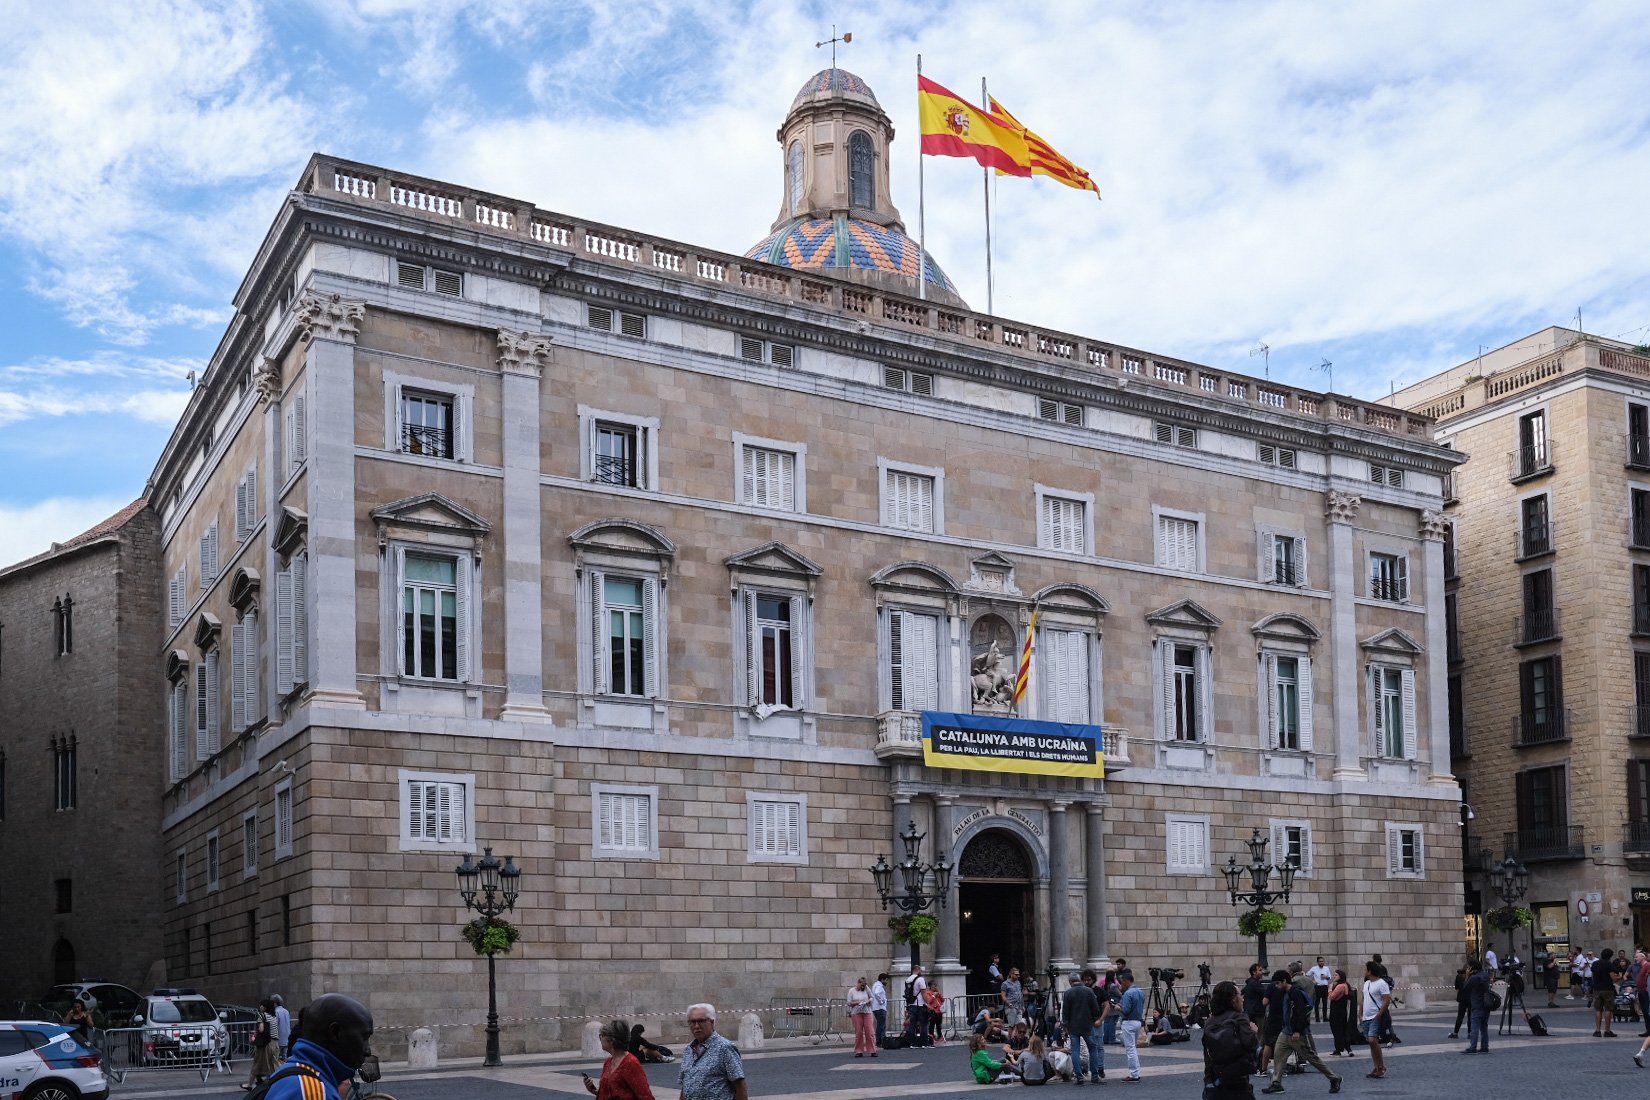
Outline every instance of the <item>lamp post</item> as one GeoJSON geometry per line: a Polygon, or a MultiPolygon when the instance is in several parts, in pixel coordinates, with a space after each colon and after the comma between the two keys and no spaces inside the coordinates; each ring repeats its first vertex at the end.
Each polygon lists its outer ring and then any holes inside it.
{"type": "MultiPolygon", "coordinates": [[[[908,916],[919,913],[935,905],[945,906],[953,867],[943,859],[928,865],[919,861],[920,845],[926,834],[917,832],[914,821],[908,821],[908,829],[899,837],[904,848],[905,859],[892,868],[881,854],[870,870],[884,911],[892,904],[908,916]],[[894,877],[897,870],[904,893],[894,894],[894,877]],[[932,889],[926,889],[932,875],[932,889]]],[[[910,943],[911,962],[913,969],[920,964],[920,945],[912,939],[910,943]]]]}
{"type": "MultiPolygon", "coordinates": [[[[1252,906],[1257,919],[1274,903],[1289,900],[1298,867],[1288,860],[1274,866],[1266,862],[1266,849],[1269,843],[1258,827],[1247,844],[1252,858],[1247,867],[1238,866],[1235,856],[1230,856],[1222,872],[1226,879],[1233,907],[1242,902],[1252,906]],[[1267,889],[1273,872],[1277,873],[1279,890],[1267,889]],[[1242,890],[1242,879],[1247,873],[1252,889],[1242,890]]],[[[1268,965],[1266,933],[1257,928],[1259,961],[1264,968],[1268,965]]]]}
{"type": "MultiPolygon", "coordinates": [[[[1502,900],[1504,907],[1509,909],[1524,897],[1528,889],[1529,873],[1526,867],[1510,855],[1500,863],[1491,865],[1489,872],[1490,884],[1502,900]]],[[[1509,924],[1508,933],[1509,937],[1508,960],[1514,955],[1513,941],[1513,927],[1509,924]]]]}
{"type": "MultiPolygon", "coordinates": [[[[491,847],[485,847],[482,859],[473,862],[473,853],[467,853],[464,862],[456,868],[459,891],[468,909],[473,909],[484,919],[490,921],[513,909],[520,890],[521,870],[513,863],[513,856],[506,856],[502,862],[492,855],[491,847]]],[[[496,1067],[502,1064],[500,1053],[494,951],[487,951],[489,999],[486,1032],[486,1051],[483,1066],[496,1067]]]]}

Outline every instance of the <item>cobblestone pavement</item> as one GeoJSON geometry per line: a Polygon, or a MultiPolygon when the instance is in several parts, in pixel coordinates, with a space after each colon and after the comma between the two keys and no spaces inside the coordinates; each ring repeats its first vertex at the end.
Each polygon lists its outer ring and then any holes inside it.
{"type": "MultiPolygon", "coordinates": [[[[1551,1026],[1551,1037],[1533,1039],[1519,1018],[1516,1035],[1492,1035],[1489,1057],[1461,1057],[1465,1042],[1447,1038],[1453,1015],[1430,1013],[1400,1018],[1397,1029],[1405,1042],[1387,1050],[1389,1077],[1372,1081],[1365,1076],[1371,1065],[1367,1051],[1353,1058],[1325,1058],[1326,1064],[1346,1078],[1342,1096],[1472,1098],[1500,1100],[1550,1100],[1585,1080],[1588,1095],[1624,1096],[1650,1091],[1650,1070],[1639,1070],[1630,1059],[1640,1043],[1638,1023],[1619,1024],[1616,1039],[1591,1038],[1591,1014],[1563,1002],[1557,1010],[1535,1005],[1551,1026]]],[[[789,1041],[746,1056],[752,1097],[785,1096],[800,1100],[875,1100],[882,1097],[948,1098],[981,1095],[968,1072],[966,1043],[953,1041],[932,1049],[882,1052],[878,1059],[852,1059],[850,1043],[819,1046],[789,1041]]],[[[598,1071],[599,1061],[565,1055],[509,1058],[502,1069],[482,1070],[474,1060],[441,1071],[415,1074],[390,1063],[380,1087],[401,1100],[544,1100],[559,1095],[585,1097],[580,1074],[598,1071]]],[[[1121,1047],[1107,1047],[1104,1091],[1056,1083],[1047,1087],[1079,1098],[1118,1093],[1139,1098],[1198,1097],[1201,1087],[1201,1055],[1195,1042],[1142,1050],[1142,1083],[1125,1085],[1121,1047]]],[[[240,1096],[240,1078],[218,1074],[203,1086],[195,1076],[132,1078],[112,1091],[114,1100],[158,1098],[228,1098],[240,1096]]],[[[1286,1096],[1326,1095],[1329,1082],[1311,1071],[1285,1079],[1286,1096]]],[[[657,1100],[676,1100],[676,1065],[648,1066],[657,1100]]],[[[1320,1050],[1328,1047],[1326,1025],[1318,1025],[1320,1050]]]]}

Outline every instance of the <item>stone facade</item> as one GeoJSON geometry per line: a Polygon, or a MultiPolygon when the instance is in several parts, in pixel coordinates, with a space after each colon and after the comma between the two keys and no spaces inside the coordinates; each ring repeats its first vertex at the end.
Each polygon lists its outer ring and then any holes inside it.
{"type": "Polygon", "coordinates": [[[140,987],[162,970],[162,907],[159,894],[161,761],[162,739],[154,670],[159,641],[160,554],[157,517],[141,499],[103,524],[39,556],[0,571],[0,854],[10,871],[0,897],[0,1001],[34,1001],[53,983],[94,978],[140,987]]]}
{"type": "Polygon", "coordinates": [[[1650,813],[1641,779],[1650,731],[1650,494],[1650,466],[1650,357],[1626,345],[1554,327],[1398,393],[1400,404],[1440,416],[1440,437],[1472,457],[1456,473],[1447,514],[1453,526],[1454,570],[1451,590],[1459,632],[1451,642],[1455,749],[1471,820],[1465,824],[1469,913],[1501,905],[1485,874],[1488,864],[1511,855],[1529,868],[1528,904],[1538,918],[1533,936],[1520,932],[1515,942],[1527,959],[1536,949],[1629,948],[1650,938],[1650,813]],[[1589,920],[1581,922],[1577,902],[1588,902],[1589,920]]]}
{"type": "Polygon", "coordinates": [[[725,1008],[765,1008],[774,996],[837,996],[856,976],[903,964],[867,870],[911,821],[926,835],[922,855],[959,866],[929,958],[951,994],[970,987],[989,947],[1038,972],[1110,957],[1240,970],[1249,957],[1217,867],[1256,829],[1289,828],[1307,862],[1277,955],[1387,953],[1409,977],[1447,973],[1459,904],[1457,805],[1443,722],[1443,557],[1433,514],[1456,456],[1430,441],[1431,421],[1107,344],[617,230],[441,183],[317,156],[291,196],[237,302],[237,320],[156,472],[168,578],[183,578],[170,636],[154,648],[184,702],[212,648],[240,679],[241,709],[198,738],[175,725],[165,816],[168,974],[237,1001],[276,989],[299,1001],[329,988],[366,995],[393,1050],[407,1026],[441,1022],[459,1050],[479,1044],[484,968],[462,941],[453,866],[484,844],[524,867],[519,946],[498,965],[508,1048],[568,1042],[588,1015],[674,1011],[707,997],[725,1008]],[[1001,713],[983,664],[1017,657],[1036,608],[1041,653],[1021,714],[1102,731],[1106,778],[927,768],[915,733],[922,711],[1001,713]],[[1374,591],[1367,566],[1380,554],[1405,562],[1403,589],[1374,591]],[[1273,744],[1276,678],[1290,678],[1287,746],[1273,744]],[[201,538],[217,522],[217,579],[198,585],[201,538]],[[1403,469],[1405,484],[1371,481],[1371,469],[1403,469]],[[1373,676],[1391,671],[1379,722],[1373,676]],[[217,878],[204,870],[216,834],[217,878]]]}

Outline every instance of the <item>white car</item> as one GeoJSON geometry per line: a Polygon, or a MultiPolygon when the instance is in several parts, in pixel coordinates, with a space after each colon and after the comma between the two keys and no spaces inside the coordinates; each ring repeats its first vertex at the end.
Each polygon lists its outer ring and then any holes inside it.
{"type": "Polygon", "coordinates": [[[68,1028],[61,1024],[30,1021],[0,1021],[0,1096],[17,1097],[21,1100],[107,1100],[109,1090],[101,1069],[101,1054],[79,1042],[68,1028]]]}
{"type": "Polygon", "coordinates": [[[157,990],[142,999],[132,1020],[132,1026],[141,1030],[141,1064],[200,1065],[228,1057],[228,1031],[211,1002],[191,989],[166,988],[157,990]]]}

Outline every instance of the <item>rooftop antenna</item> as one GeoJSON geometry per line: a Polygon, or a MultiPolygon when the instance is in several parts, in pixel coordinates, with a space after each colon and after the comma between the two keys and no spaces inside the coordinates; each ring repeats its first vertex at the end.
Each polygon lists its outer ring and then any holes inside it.
{"type": "Polygon", "coordinates": [[[829,44],[832,48],[832,55],[831,68],[836,69],[836,46],[838,42],[845,44],[852,43],[852,32],[845,32],[838,37],[835,25],[832,24],[832,37],[824,41],[816,42],[816,49],[829,44]]]}
{"type": "Polygon", "coordinates": [[[1269,380],[1269,354],[1270,350],[1269,346],[1263,342],[1257,342],[1257,346],[1249,352],[1250,358],[1258,356],[1263,358],[1263,369],[1265,377],[1269,380]]]}
{"type": "Polygon", "coordinates": [[[1328,381],[1328,392],[1334,393],[1333,372],[1333,365],[1331,361],[1324,357],[1318,365],[1311,368],[1312,370],[1326,372],[1328,381]]]}

